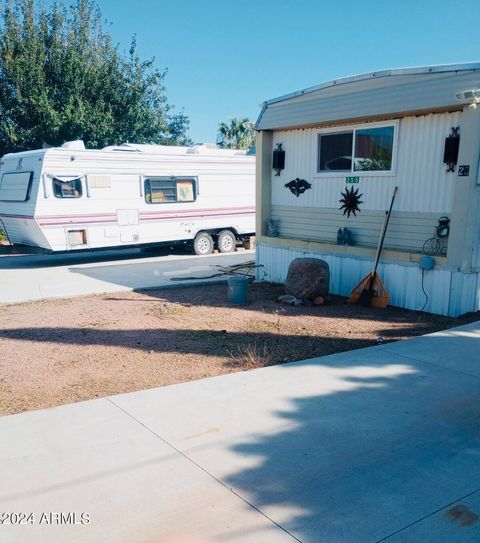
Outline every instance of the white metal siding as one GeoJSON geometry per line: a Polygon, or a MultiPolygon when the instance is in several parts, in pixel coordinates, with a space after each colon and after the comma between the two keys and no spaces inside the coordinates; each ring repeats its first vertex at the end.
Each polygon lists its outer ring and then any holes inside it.
{"type": "MultiPolygon", "coordinates": [[[[443,160],[444,141],[450,132],[450,127],[461,125],[461,112],[454,113],[433,114],[401,119],[398,128],[398,144],[395,176],[372,177],[356,172],[351,175],[360,176],[360,183],[354,186],[359,188],[363,202],[359,208],[366,210],[384,210],[388,207],[394,186],[398,185],[399,189],[394,209],[399,211],[435,213],[447,213],[451,211],[455,173],[447,173],[443,160]]],[[[317,128],[274,132],[273,144],[281,143],[286,153],[285,168],[278,177],[272,171],[272,205],[277,206],[339,208],[340,193],[345,187],[345,173],[335,177],[318,176],[316,172],[317,160],[317,128]],[[285,183],[298,177],[305,179],[312,184],[312,189],[297,197],[284,187],[285,183]]]]}
{"type": "MultiPolygon", "coordinates": [[[[336,255],[286,247],[275,247],[265,243],[258,243],[256,256],[257,264],[263,266],[257,269],[257,279],[284,284],[291,260],[305,256],[324,259],[330,266],[330,292],[347,297],[354,287],[372,268],[372,260],[367,258],[336,255]]],[[[480,309],[480,277],[479,273],[465,274],[439,267],[425,273],[424,286],[429,298],[425,311],[438,314],[453,316],[480,309]]],[[[419,311],[425,303],[425,297],[421,288],[421,271],[415,263],[386,261],[379,264],[378,272],[389,294],[391,305],[419,311]]]]}
{"type": "MultiPolygon", "coordinates": [[[[365,211],[347,219],[340,210],[328,208],[298,208],[279,206],[272,206],[271,217],[278,220],[279,230],[279,237],[287,239],[294,239],[336,244],[338,228],[348,227],[352,233],[354,245],[365,247],[377,247],[385,215],[384,211],[365,211]]],[[[433,236],[440,214],[424,213],[414,213],[393,211],[385,239],[384,248],[410,252],[421,252],[425,241],[433,236]]]]}

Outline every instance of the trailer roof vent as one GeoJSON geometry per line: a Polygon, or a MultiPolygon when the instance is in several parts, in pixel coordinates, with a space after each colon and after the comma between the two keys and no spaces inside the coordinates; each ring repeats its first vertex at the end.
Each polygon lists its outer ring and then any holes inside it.
{"type": "Polygon", "coordinates": [[[64,143],[61,147],[62,148],[72,150],[85,150],[85,146],[83,140],[75,140],[73,141],[69,141],[64,143]]]}

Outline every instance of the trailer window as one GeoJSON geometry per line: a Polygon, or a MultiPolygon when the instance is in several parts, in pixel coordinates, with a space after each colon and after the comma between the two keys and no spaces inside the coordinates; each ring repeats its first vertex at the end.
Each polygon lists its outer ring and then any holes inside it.
{"type": "Polygon", "coordinates": [[[195,179],[189,178],[180,178],[171,177],[167,178],[151,178],[145,180],[145,198],[146,202],[151,204],[164,203],[187,202],[193,202],[196,198],[196,190],[195,179]]]}
{"type": "Polygon", "coordinates": [[[166,178],[164,179],[149,179],[145,180],[145,196],[147,203],[161,203],[176,202],[176,182],[174,178],[166,178]]]}
{"type": "Polygon", "coordinates": [[[15,201],[19,202],[28,200],[29,199],[33,175],[33,172],[16,172],[12,173],[7,173],[3,174],[0,183],[0,201],[15,201]]]}
{"type": "Polygon", "coordinates": [[[353,129],[348,131],[320,133],[318,137],[318,172],[338,171],[347,172],[367,171],[388,172],[392,171],[395,131],[394,125],[353,129]]]}
{"type": "Polygon", "coordinates": [[[80,178],[73,179],[69,180],[64,180],[57,178],[53,178],[53,188],[54,196],[58,198],[80,198],[82,195],[82,183],[80,178]]]}

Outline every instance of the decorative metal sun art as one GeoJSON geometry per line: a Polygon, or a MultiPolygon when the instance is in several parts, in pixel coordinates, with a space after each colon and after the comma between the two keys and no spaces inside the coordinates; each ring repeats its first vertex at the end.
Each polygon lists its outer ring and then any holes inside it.
{"type": "Polygon", "coordinates": [[[338,209],[343,210],[343,215],[347,215],[348,219],[352,213],[355,217],[357,212],[361,212],[359,205],[364,202],[360,199],[364,194],[358,194],[359,188],[354,189],[352,186],[350,189],[346,186],[345,192],[341,192],[342,198],[338,201],[343,205],[338,209]]]}

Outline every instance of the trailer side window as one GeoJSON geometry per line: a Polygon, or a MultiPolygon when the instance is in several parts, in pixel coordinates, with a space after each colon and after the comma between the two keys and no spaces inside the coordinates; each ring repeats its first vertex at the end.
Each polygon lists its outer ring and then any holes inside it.
{"type": "Polygon", "coordinates": [[[82,184],[80,178],[69,180],[64,180],[57,178],[53,178],[53,188],[54,196],[58,198],[80,198],[82,195],[82,184]]]}
{"type": "Polygon", "coordinates": [[[15,201],[19,202],[28,200],[29,199],[33,176],[33,172],[14,172],[3,174],[0,183],[0,201],[15,201]]]}
{"type": "Polygon", "coordinates": [[[189,178],[178,178],[171,177],[167,178],[150,178],[145,180],[145,198],[146,202],[151,204],[164,203],[187,202],[193,202],[196,198],[196,188],[195,179],[189,178]]]}

